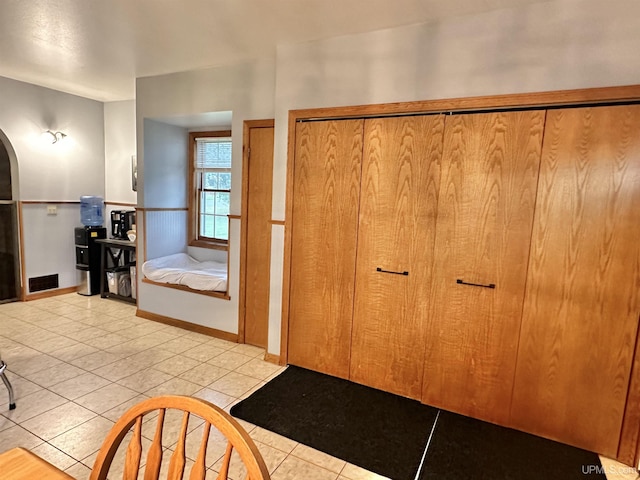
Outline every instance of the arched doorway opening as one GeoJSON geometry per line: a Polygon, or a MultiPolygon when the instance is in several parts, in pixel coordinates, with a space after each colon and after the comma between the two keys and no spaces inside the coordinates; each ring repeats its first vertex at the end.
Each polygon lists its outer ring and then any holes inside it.
{"type": "Polygon", "coordinates": [[[19,231],[17,209],[17,165],[14,152],[6,136],[0,130],[0,303],[15,301],[21,296],[20,270],[19,231]]]}

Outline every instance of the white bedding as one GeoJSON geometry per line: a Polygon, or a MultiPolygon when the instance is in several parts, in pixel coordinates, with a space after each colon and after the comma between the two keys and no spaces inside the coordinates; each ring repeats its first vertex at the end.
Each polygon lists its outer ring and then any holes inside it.
{"type": "Polygon", "coordinates": [[[200,262],[185,253],[180,253],[157,258],[148,261],[143,264],[142,269],[143,274],[149,279],[157,282],[183,285],[196,290],[226,292],[227,286],[227,267],[225,263],[213,261],[206,261],[200,262]]]}

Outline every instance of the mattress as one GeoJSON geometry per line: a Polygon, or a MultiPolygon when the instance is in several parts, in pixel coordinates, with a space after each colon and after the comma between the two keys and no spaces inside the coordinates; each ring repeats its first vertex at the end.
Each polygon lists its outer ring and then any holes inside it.
{"type": "Polygon", "coordinates": [[[142,271],[145,277],[156,282],[181,285],[197,290],[227,292],[227,263],[212,261],[198,261],[184,252],[157,258],[145,262],[142,267],[142,271]]]}

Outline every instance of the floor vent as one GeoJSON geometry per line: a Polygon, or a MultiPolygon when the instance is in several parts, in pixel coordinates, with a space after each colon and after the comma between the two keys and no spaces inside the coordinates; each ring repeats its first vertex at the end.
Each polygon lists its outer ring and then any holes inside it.
{"type": "Polygon", "coordinates": [[[29,292],[34,292],[57,288],[59,287],[58,274],[49,275],[38,277],[33,277],[28,279],[29,287],[29,292]]]}

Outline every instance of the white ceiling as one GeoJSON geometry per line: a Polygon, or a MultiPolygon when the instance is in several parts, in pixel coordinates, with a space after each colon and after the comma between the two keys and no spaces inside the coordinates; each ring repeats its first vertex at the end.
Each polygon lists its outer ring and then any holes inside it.
{"type": "Polygon", "coordinates": [[[443,18],[541,2],[541,0],[0,0],[0,75],[103,101],[130,99],[135,96],[135,78],[222,65],[273,55],[278,44],[303,42],[316,39],[431,21],[443,18]]]}

